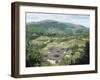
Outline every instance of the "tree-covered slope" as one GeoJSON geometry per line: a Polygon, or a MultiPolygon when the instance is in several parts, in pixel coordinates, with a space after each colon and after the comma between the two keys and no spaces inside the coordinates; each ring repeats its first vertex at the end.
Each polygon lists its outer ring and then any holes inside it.
{"type": "Polygon", "coordinates": [[[39,32],[43,33],[47,34],[45,33],[54,34],[62,34],[75,35],[80,35],[84,33],[87,33],[89,29],[87,27],[80,25],[69,23],[65,23],[52,20],[42,20],[44,21],[35,22],[31,22],[26,24],[26,28],[27,32],[34,32],[39,33],[37,32],[41,33],[39,32]]]}

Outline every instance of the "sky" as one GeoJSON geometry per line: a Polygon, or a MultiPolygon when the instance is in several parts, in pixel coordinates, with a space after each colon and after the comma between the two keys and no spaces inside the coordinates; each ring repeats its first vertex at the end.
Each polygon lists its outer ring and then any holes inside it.
{"type": "Polygon", "coordinates": [[[71,23],[82,25],[88,27],[90,27],[90,22],[89,24],[90,20],[90,16],[89,15],[77,14],[57,14],[43,13],[33,13],[35,12],[31,13],[27,12],[29,13],[26,13],[26,23],[33,22],[37,22],[43,20],[54,20],[62,22],[66,22],[71,23]]]}

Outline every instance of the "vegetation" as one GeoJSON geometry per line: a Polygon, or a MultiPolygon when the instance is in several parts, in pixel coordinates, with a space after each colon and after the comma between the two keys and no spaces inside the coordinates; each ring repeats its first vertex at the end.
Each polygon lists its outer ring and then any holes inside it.
{"type": "MultiPolygon", "coordinates": [[[[89,28],[86,27],[81,25],[78,25],[70,23],[64,23],[56,21],[50,20],[43,20],[45,21],[35,22],[27,23],[26,26],[26,67],[44,66],[51,66],[64,65],[68,65],[89,64],[89,28]],[[64,48],[68,50],[64,52],[64,56],[65,55],[61,60],[55,61],[57,60],[53,60],[45,59],[43,56],[44,53],[48,54],[49,52],[47,51],[51,48],[55,48],[53,47],[64,48]]],[[[62,52],[61,54],[63,54],[62,52]]]]}

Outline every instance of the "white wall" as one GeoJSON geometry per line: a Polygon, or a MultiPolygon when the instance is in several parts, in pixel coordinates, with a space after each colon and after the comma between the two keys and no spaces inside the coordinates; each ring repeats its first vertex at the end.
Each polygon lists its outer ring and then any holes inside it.
{"type": "MultiPolygon", "coordinates": [[[[0,0],[0,55],[1,53],[0,58],[0,80],[16,80],[16,79],[11,77],[10,74],[11,74],[10,72],[11,68],[10,70],[11,64],[11,2],[16,1],[25,1],[36,2],[47,3],[66,4],[81,5],[97,6],[98,6],[100,10],[100,1],[99,3],[100,0],[0,0]]],[[[100,80],[100,63],[99,65],[100,57],[99,59],[100,55],[100,54],[98,54],[99,61],[98,59],[98,61],[99,73],[95,74],[88,74],[72,75],[58,76],[48,77],[28,78],[24,79],[26,78],[17,79],[20,80],[34,80],[32,79],[37,80],[100,80]]],[[[99,33],[97,34],[100,34],[100,27],[98,27],[98,31],[99,33]]],[[[100,36],[98,39],[99,44],[98,42],[99,45],[100,43],[100,36]]],[[[100,16],[99,14],[98,16],[99,21],[98,19],[99,22],[100,20],[100,16]]],[[[98,53],[100,53],[100,49],[99,51],[98,53]]],[[[99,12],[100,15],[100,11],[99,12]]],[[[99,24],[100,26],[100,23],[99,24]]],[[[99,46],[100,48],[100,45],[99,46]]]]}

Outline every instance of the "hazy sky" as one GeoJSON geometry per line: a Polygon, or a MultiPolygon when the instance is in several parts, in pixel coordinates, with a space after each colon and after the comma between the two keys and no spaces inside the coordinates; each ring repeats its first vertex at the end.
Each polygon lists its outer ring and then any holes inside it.
{"type": "Polygon", "coordinates": [[[54,20],[62,22],[68,22],[76,24],[85,25],[83,26],[89,27],[90,25],[89,20],[90,22],[90,16],[88,15],[84,15],[70,14],[54,14],[40,13],[26,13],[26,22],[35,22],[48,19],[50,20],[54,20]]]}

